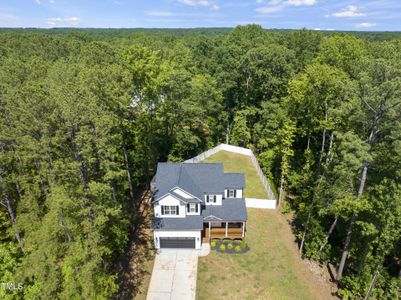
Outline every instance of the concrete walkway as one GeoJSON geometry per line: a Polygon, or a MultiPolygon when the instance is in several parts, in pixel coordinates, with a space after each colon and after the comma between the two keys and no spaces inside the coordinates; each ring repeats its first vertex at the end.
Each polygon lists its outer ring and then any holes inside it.
{"type": "Polygon", "coordinates": [[[178,300],[182,299],[187,300],[195,299],[197,274],[197,269],[199,250],[183,249],[162,249],[156,256],[150,283],[148,289],[147,300],[167,300],[171,299],[178,300]]]}

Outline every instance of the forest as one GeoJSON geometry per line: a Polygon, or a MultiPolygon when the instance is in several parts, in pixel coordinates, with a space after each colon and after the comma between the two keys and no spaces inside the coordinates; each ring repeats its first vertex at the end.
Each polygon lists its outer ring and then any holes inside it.
{"type": "Polygon", "coordinates": [[[301,30],[293,31],[265,30],[256,24],[230,29],[164,30],[0,30],[0,283],[12,283],[11,288],[0,288],[0,299],[119,299],[122,294],[116,262],[126,255],[131,233],[141,222],[137,195],[148,187],[158,161],[183,161],[223,142],[251,148],[257,156],[264,173],[276,186],[281,212],[294,214],[293,224],[301,256],[325,264],[330,263],[337,267],[338,296],[347,299],[401,299],[401,35],[394,33],[365,34],[301,30]]]}

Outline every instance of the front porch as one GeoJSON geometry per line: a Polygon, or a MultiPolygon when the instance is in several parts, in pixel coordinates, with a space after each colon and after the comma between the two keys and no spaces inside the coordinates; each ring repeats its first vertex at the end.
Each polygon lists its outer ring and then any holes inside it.
{"type": "Polygon", "coordinates": [[[204,222],[204,227],[202,231],[202,241],[208,243],[212,239],[216,238],[217,239],[231,238],[232,239],[239,238],[241,239],[245,237],[246,222],[217,222],[212,221],[208,222],[204,222]]]}

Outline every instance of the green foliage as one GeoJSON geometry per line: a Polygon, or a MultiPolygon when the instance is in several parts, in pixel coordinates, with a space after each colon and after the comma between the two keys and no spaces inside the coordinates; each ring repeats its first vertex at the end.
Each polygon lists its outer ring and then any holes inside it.
{"type": "Polygon", "coordinates": [[[211,244],[211,248],[214,249],[215,249],[217,245],[217,241],[212,241],[211,244]]]}
{"type": "Polygon", "coordinates": [[[247,244],[245,239],[244,237],[241,241],[241,247],[242,249],[246,248],[247,244]]]}
{"type": "MultiPolygon", "coordinates": [[[[323,262],[338,262],[350,221],[355,217],[340,293],[344,298],[364,298],[376,271],[378,275],[371,297],[381,299],[397,299],[400,287],[399,281],[401,200],[400,195],[401,133],[401,44],[393,33],[323,33],[309,30],[289,31],[264,30],[257,24],[232,29],[132,30],[54,29],[50,30],[0,29],[0,214],[0,282],[17,280],[23,283],[23,293],[0,291],[0,298],[110,299],[118,296],[119,288],[115,268],[116,258],[125,254],[130,231],[141,219],[134,197],[152,179],[158,161],[182,161],[223,142],[252,148],[267,178],[280,188],[280,198],[287,194],[285,210],[293,209],[295,222],[305,229],[304,256],[323,262]]],[[[223,241],[220,251],[233,246],[230,241],[223,241]]],[[[235,250],[247,245],[244,240],[235,250]]],[[[295,235],[304,237],[303,230],[295,235]]],[[[213,240],[210,247],[218,247],[213,240]]]]}
{"type": "Polygon", "coordinates": [[[241,251],[241,247],[242,246],[238,245],[237,246],[236,245],[234,249],[235,251],[235,252],[239,253],[241,251]]]}
{"type": "Polygon", "coordinates": [[[233,250],[234,245],[233,247],[233,243],[229,243],[227,246],[227,249],[231,250],[232,248],[233,250]]]}

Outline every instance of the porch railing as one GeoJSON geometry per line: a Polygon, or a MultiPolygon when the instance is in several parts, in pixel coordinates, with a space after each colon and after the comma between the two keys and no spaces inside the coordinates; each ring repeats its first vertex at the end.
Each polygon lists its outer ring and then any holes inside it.
{"type": "MultiPolygon", "coordinates": [[[[222,238],[226,237],[226,228],[211,228],[210,237],[213,238],[222,238]]],[[[227,228],[227,237],[232,238],[238,238],[242,237],[243,229],[241,228],[227,228]]]]}

